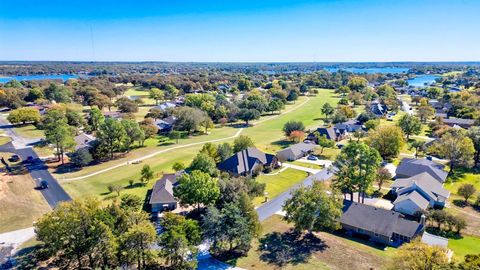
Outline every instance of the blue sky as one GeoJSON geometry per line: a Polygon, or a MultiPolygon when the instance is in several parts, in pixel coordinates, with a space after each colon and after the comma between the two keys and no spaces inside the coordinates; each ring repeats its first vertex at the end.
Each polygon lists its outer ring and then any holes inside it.
{"type": "Polygon", "coordinates": [[[298,1],[276,0],[236,0],[212,1],[208,0],[148,1],[124,1],[82,0],[68,1],[46,0],[0,0],[0,60],[72,60],[95,61],[155,61],[262,62],[388,61],[480,61],[480,1],[472,0],[350,0],[298,1]]]}

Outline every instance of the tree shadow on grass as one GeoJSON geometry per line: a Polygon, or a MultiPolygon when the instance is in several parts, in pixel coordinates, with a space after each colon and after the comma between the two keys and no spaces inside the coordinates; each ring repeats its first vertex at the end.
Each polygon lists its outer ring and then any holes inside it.
{"type": "Polygon", "coordinates": [[[285,148],[293,144],[293,142],[285,140],[281,139],[283,140],[278,140],[271,143],[273,145],[279,146],[283,148],[285,148]]]}
{"type": "Polygon", "coordinates": [[[275,232],[265,235],[260,241],[258,249],[260,253],[260,259],[265,262],[281,267],[290,264],[294,265],[308,262],[312,254],[318,251],[325,251],[328,247],[325,242],[311,234],[304,235],[293,230],[291,230],[283,233],[275,232]]]}

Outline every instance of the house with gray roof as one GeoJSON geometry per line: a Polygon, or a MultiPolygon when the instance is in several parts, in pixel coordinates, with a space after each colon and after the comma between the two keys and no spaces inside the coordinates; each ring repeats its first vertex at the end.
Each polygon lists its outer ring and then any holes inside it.
{"type": "Polygon", "coordinates": [[[171,129],[172,131],[173,125],[174,125],[176,121],[176,117],[172,115],[165,118],[157,120],[154,122],[155,124],[158,128],[158,132],[169,132],[171,129]]]}
{"type": "Polygon", "coordinates": [[[89,134],[83,133],[81,133],[73,138],[76,144],[75,146],[75,150],[77,150],[83,148],[87,148],[87,149],[91,148],[93,143],[96,139],[95,136],[89,134]]]}
{"type": "Polygon", "coordinates": [[[184,171],[180,171],[175,173],[169,174],[164,174],[161,179],[156,182],[152,190],[149,201],[150,208],[152,213],[157,213],[165,211],[171,211],[177,208],[178,204],[177,200],[174,196],[173,190],[176,185],[178,181],[178,177],[182,175],[184,171]]]}
{"type": "Polygon", "coordinates": [[[357,131],[359,131],[366,130],[364,125],[363,124],[356,120],[352,119],[345,122],[336,124],[334,127],[340,134],[349,133],[353,133],[357,131]]]}
{"type": "Polygon", "coordinates": [[[154,108],[156,108],[162,111],[169,109],[172,109],[178,106],[175,103],[171,102],[164,102],[160,104],[153,107],[154,108]]]}
{"type": "Polygon", "coordinates": [[[340,219],[340,223],[343,229],[347,231],[347,233],[354,235],[361,235],[368,238],[371,241],[390,246],[398,246],[405,242],[409,242],[414,238],[423,234],[424,230],[424,218],[420,222],[408,219],[405,216],[398,212],[350,201],[345,201],[343,209],[342,208],[343,213],[340,219]]]}
{"type": "Polygon", "coordinates": [[[409,215],[413,215],[420,211],[425,210],[429,207],[435,207],[440,208],[444,207],[447,200],[451,192],[443,188],[443,184],[436,180],[433,176],[426,172],[424,172],[412,177],[406,178],[399,178],[390,186],[392,193],[397,196],[396,200],[393,202],[394,206],[394,210],[409,215]]]}
{"type": "Polygon", "coordinates": [[[252,174],[258,166],[262,166],[264,168],[273,168],[277,166],[278,161],[276,156],[269,154],[263,152],[254,147],[250,147],[246,149],[236,153],[232,156],[217,165],[218,169],[225,171],[231,174],[236,176],[241,175],[252,175],[252,174]]]}
{"type": "Polygon", "coordinates": [[[283,160],[293,161],[308,155],[309,154],[314,150],[316,146],[315,144],[300,142],[277,152],[276,157],[280,160],[285,161],[283,160]]]}
{"type": "Polygon", "coordinates": [[[373,101],[370,105],[370,110],[374,115],[378,117],[382,117],[386,115],[388,111],[388,107],[377,100],[375,101],[373,101]]]}
{"type": "Polygon", "coordinates": [[[412,177],[421,173],[426,172],[430,174],[436,180],[441,183],[445,182],[449,172],[444,171],[444,165],[437,163],[427,159],[404,158],[399,165],[396,170],[396,178],[405,178],[412,177]]]}
{"type": "Polygon", "coordinates": [[[320,127],[315,130],[315,131],[311,133],[307,136],[307,140],[312,141],[316,143],[318,143],[318,141],[314,133],[314,132],[318,132],[321,136],[325,136],[327,139],[335,141],[339,141],[345,138],[346,134],[346,130],[341,131],[334,128],[336,127],[320,127]]]}
{"type": "Polygon", "coordinates": [[[443,120],[444,124],[445,124],[449,126],[458,126],[467,129],[474,125],[475,124],[475,120],[473,119],[453,118],[444,118],[443,120]]]}

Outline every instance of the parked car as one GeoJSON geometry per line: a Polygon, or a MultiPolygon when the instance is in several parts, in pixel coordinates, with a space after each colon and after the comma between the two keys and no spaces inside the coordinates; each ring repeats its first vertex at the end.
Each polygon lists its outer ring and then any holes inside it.
{"type": "Polygon", "coordinates": [[[48,187],[49,186],[47,181],[46,180],[42,180],[41,182],[40,180],[40,186],[38,186],[42,189],[47,189],[48,187]]]}
{"type": "Polygon", "coordinates": [[[391,115],[387,115],[387,121],[393,121],[393,116],[391,115]]]}
{"type": "Polygon", "coordinates": [[[11,162],[18,162],[20,159],[21,158],[17,155],[12,155],[8,160],[11,162]]]}
{"type": "Polygon", "coordinates": [[[317,157],[313,155],[310,155],[306,158],[309,160],[315,161],[319,159],[317,157]]]}
{"type": "Polygon", "coordinates": [[[28,156],[26,160],[27,163],[32,163],[34,159],[33,156],[28,156]]]}

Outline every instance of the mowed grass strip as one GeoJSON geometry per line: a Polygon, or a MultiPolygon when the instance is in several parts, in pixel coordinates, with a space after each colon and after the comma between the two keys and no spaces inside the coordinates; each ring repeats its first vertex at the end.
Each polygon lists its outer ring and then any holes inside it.
{"type": "Polygon", "coordinates": [[[41,138],[45,136],[44,132],[43,131],[38,129],[33,125],[29,124],[30,125],[26,125],[18,126],[14,127],[14,130],[19,136],[27,138],[41,138]]]}
{"type": "Polygon", "coordinates": [[[448,247],[454,252],[454,259],[455,257],[458,261],[462,261],[464,260],[464,256],[468,254],[479,254],[480,252],[480,239],[479,237],[467,236],[463,236],[462,238],[458,239],[449,239],[448,247]]]}
{"type": "MultiPolygon", "coordinates": [[[[266,183],[266,190],[269,198],[273,198],[286,191],[292,186],[304,180],[308,175],[306,172],[289,168],[279,173],[272,175],[264,174],[257,176],[256,180],[260,183],[266,183]]],[[[265,198],[262,196],[254,199],[254,205],[259,205],[263,203],[265,198]]]]}

